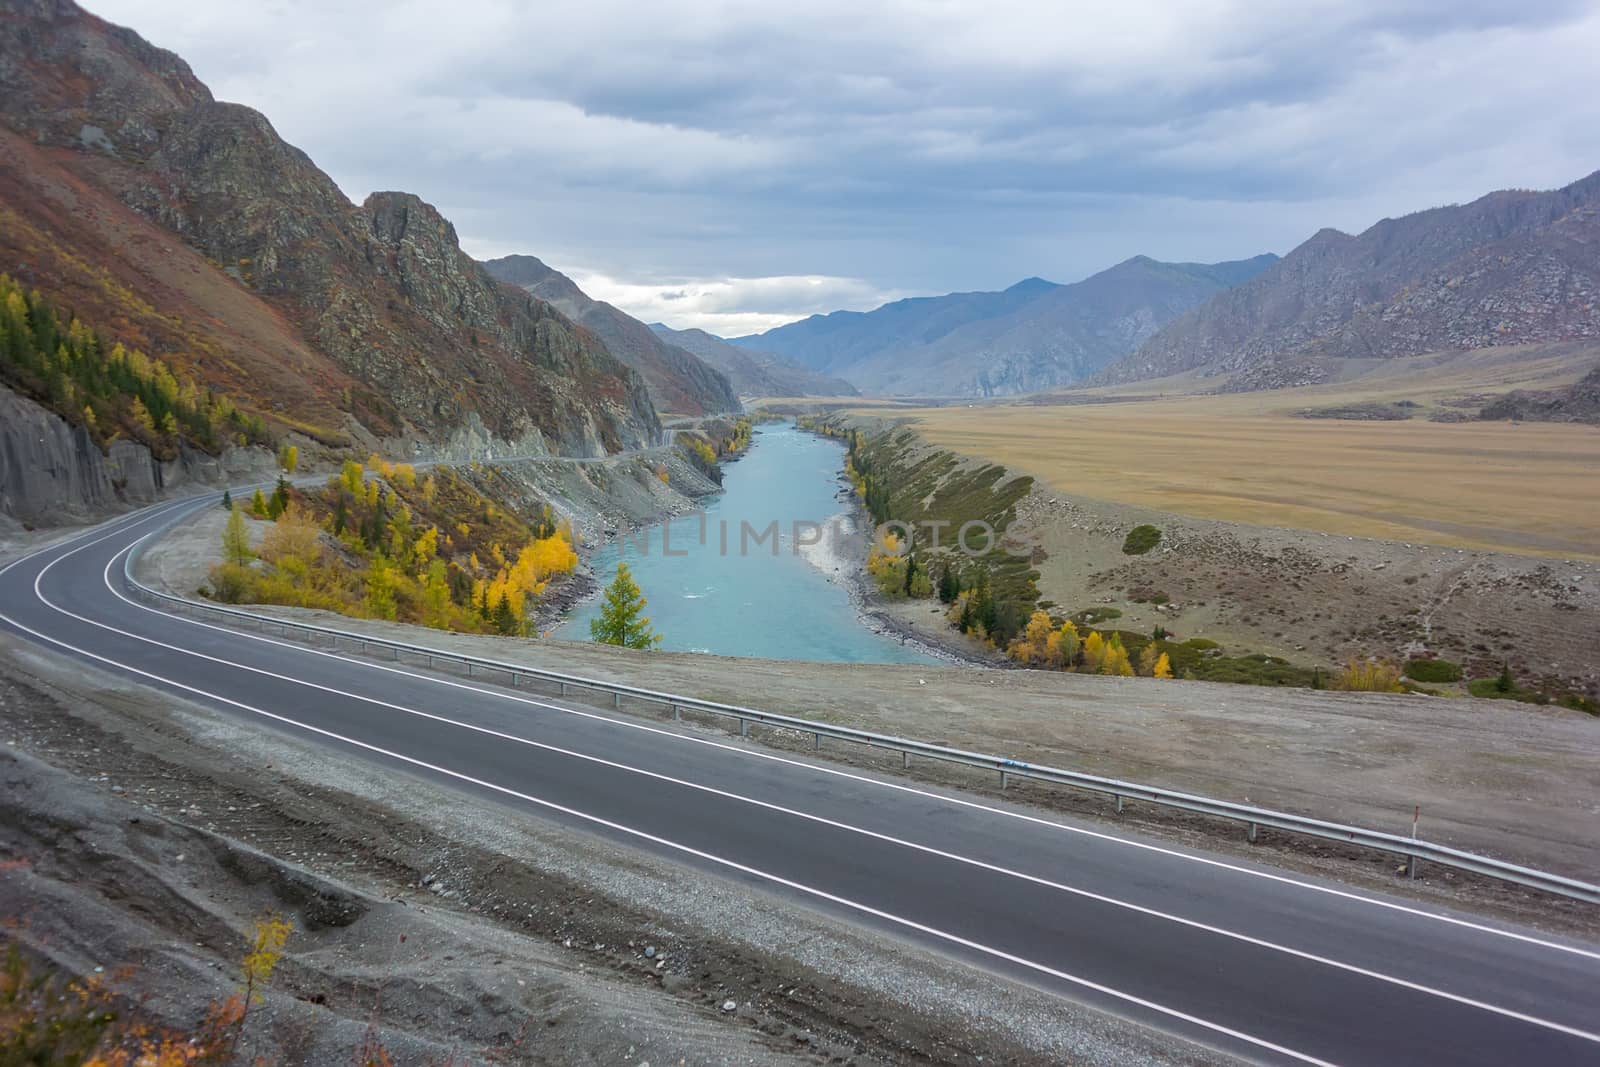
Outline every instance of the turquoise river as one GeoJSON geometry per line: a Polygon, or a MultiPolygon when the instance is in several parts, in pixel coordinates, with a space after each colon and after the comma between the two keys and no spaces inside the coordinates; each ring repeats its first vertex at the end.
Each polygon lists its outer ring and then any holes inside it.
{"type": "MultiPolygon", "coordinates": [[[[795,550],[796,534],[803,541],[816,537],[806,523],[827,523],[844,508],[836,496],[843,449],[837,442],[800,431],[789,424],[760,425],[745,456],[725,466],[723,493],[708,501],[703,516],[685,516],[637,532],[600,548],[590,562],[601,585],[610,581],[619,559],[626,560],[649,602],[646,612],[663,638],[662,649],[767,658],[886,663],[933,662],[921,649],[869,629],[857,615],[842,580],[832,580],[795,550]],[[771,529],[776,522],[776,553],[771,529]]],[[[582,640],[601,603],[598,597],[576,607],[556,636],[582,640]]]]}

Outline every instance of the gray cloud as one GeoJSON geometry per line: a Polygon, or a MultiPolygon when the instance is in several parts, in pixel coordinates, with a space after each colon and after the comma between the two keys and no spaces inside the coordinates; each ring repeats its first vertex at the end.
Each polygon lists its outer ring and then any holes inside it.
{"type": "Polygon", "coordinates": [[[441,206],[474,253],[530,252],[608,291],[595,293],[645,317],[739,333],[737,326],[877,300],[887,294],[1001,287],[1032,273],[1069,282],[1134,254],[1208,260],[1285,250],[1325,224],[1357,231],[1380,217],[1469,198],[1496,187],[1560,185],[1600,166],[1600,9],[1594,2],[1311,0],[1291,6],[1220,0],[1203,4],[1018,2],[745,4],[716,0],[631,4],[457,0],[448,6],[344,0],[196,8],[185,0],[97,0],[95,11],[185,55],[219,95],[260,108],[356,199],[377,188],[409,188],[441,206]]]}

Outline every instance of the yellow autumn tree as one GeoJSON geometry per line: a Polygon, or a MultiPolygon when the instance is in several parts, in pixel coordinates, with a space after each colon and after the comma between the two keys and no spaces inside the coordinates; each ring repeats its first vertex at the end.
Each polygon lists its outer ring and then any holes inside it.
{"type": "Polygon", "coordinates": [[[1173,675],[1169,657],[1166,652],[1162,652],[1157,659],[1151,673],[1152,677],[1160,679],[1171,679],[1173,675]]]}
{"type": "Polygon", "coordinates": [[[1092,673],[1099,673],[1106,655],[1106,643],[1099,631],[1092,631],[1084,641],[1082,651],[1085,671],[1092,673]]]}
{"type": "Polygon", "coordinates": [[[1127,653],[1118,634],[1114,633],[1106,645],[1099,673],[1115,676],[1133,676],[1135,672],[1131,664],[1127,653]]]}
{"type": "Polygon", "coordinates": [[[439,541],[439,529],[434,526],[430,526],[417,536],[412,548],[412,555],[419,567],[425,569],[438,553],[439,541]]]}
{"type": "Polygon", "coordinates": [[[344,490],[355,496],[359,497],[362,493],[365,473],[362,465],[352,460],[347,460],[341,467],[340,482],[344,490]]]}
{"type": "Polygon", "coordinates": [[[1053,665],[1065,670],[1072,670],[1077,656],[1082,646],[1082,641],[1075,626],[1071,620],[1066,620],[1059,629],[1050,635],[1047,647],[1047,655],[1053,665]]]}
{"type": "Polygon", "coordinates": [[[1051,638],[1058,637],[1047,613],[1041,610],[1037,610],[1032,613],[1025,628],[1012,642],[1007,651],[1010,658],[1019,663],[1033,667],[1055,666],[1050,661],[1053,652],[1051,638]]]}
{"type": "Polygon", "coordinates": [[[260,556],[269,563],[278,564],[290,557],[310,563],[321,555],[320,526],[297,503],[291,502],[267,531],[261,544],[260,556]]]}

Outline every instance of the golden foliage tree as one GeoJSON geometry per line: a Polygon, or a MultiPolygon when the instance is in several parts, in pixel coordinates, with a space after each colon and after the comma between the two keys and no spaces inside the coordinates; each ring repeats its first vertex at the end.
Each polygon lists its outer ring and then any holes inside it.
{"type": "Polygon", "coordinates": [[[1131,676],[1135,673],[1119,634],[1113,633],[1106,645],[1100,668],[1100,674],[1118,676],[1131,676]]]}
{"type": "Polygon", "coordinates": [[[1091,673],[1100,673],[1106,654],[1106,643],[1099,631],[1092,631],[1084,641],[1082,651],[1084,670],[1091,673]]]}
{"type": "Polygon", "coordinates": [[[236,507],[230,510],[223,533],[222,543],[224,560],[232,565],[241,567],[248,564],[254,557],[245,518],[241,510],[236,507]]]}

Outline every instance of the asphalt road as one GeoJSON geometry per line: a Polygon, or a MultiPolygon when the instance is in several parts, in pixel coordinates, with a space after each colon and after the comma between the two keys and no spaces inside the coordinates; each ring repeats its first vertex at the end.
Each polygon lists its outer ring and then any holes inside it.
{"type": "Polygon", "coordinates": [[[669,727],[407,666],[374,662],[162,613],[135,602],[123,583],[123,557],[132,545],[200,504],[189,502],[149,508],[22,559],[0,572],[0,624],[50,648],[282,731],[483,796],[487,815],[506,803],[895,934],[950,956],[1245,1057],[1266,1062],[1358,1064],[1600,1064],[1600,945],[1584,944],[1084,824],[1040,817],[1020,808],[674,731],[669,727]]]}

